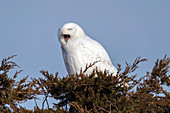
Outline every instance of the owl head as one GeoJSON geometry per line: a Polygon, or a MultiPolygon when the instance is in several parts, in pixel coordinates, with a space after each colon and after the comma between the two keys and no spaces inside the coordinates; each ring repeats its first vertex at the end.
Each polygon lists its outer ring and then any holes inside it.
{"type": "Polygon", "coordinates": [[[65,23],[59,31],[59,40],[62,45],[69,43],[70,43],[75,40],[83,38],[86,36],[83,30],[80,26],[75,23],[66,23],[66,25],[65,23]]]}

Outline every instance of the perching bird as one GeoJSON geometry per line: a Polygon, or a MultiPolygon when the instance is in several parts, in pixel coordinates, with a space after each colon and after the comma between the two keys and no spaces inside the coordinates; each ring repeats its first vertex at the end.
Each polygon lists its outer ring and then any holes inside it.
{"type": "Polygon", "coordinates": [[[82,28],[78,25],[74,23],[67,23],[63,25],[59,32],[59,42],[60,40],[63,56],[63,57],[68,74],[79,74],[81,70],[82,72],[83,70],[84,74],[91,74],[96,68],[96,66],[99,71],[103,71],[104,73],[105,69],[109,74],[113,74],[115,76],[117,73],[117,69],[113,66],[108,54],[101,44],[87,36],[82,28]],[[89,65],[89,68],[85,68],[88,67],[89,65]],[[91,68],[90,66],[91,64],[91,68]]]}

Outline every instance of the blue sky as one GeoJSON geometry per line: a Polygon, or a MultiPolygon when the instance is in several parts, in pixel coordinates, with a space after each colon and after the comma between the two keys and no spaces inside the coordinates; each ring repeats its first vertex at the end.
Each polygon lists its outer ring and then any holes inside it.
{"type": "MultiPolygon", "coordinates": [[[[7,0],[1,0],[0,3],[0,59],[16,54],[19,55],[13,59],[24,71],[20,75],[21,78],[27,75],[38,78],[43,76],[39,72],[42,68],[52,73],[58,72],[61,77],[67,75],[63,60],[57,33],[59,28],[64,24],[68,22],[76,22],[85,30],[86,34],[103,45],[107,51],[115,67],[117,63],[122,64],[123,68],[125,65],[125,61],[132,62],[138,56],[149,59],[147,63],[142,63],[137,71],[140,76],[146,75],[146,70],[150,72],[157,58],[163,58],[165,54],[170,55],[170,0],[144,0],[140,1],[134,0],[115,0],[99,1],[84,0],[86,1],[74,0],[69,1],[67,0],[7,0]]],[[[32,109],[34,105],[26,104],[25,106],[32,109]]]]}

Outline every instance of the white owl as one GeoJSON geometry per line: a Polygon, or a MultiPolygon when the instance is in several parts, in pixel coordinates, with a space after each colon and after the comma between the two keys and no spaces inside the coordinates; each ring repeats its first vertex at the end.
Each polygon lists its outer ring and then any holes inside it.
{"type": "Polygon", "coordinates": [[[59,42],[60,40],[63,56],[63,57],[68,74],[79,74],[81,70],[84,71],[84,74],[91,74],[96,67],[99,71],[103,71],[104,73],[105,69],[109,74],[113,74],[115,76],[117,73],[117,69],[113,66],[108,54],[101,44],[87,36],[82,28],[78,25],[74,23],[67,23],[63,25],[59,32],[59,42]],[[86,69],[88,70],[85,70],[87,65],[88,67],[91,63],[92,66],[88,68],[86,69]]]}

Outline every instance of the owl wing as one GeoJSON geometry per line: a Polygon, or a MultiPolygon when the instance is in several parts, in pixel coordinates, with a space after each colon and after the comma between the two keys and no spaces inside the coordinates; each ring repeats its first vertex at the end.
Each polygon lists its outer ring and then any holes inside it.
{"type": "Polygon", "coordinates": [[[88,37],[81,41],[79,48],[80,46],[80,50],[82,54],[82,59],[86,65],[87,66],[91,65],[89,64],[94,64],[94,66],[92,66],[92,68],[88,71],[90,72],[94,69],[96,69],[96,67],[101,71],[107,70],[112,73],[116,73],[117,71],[117,69],[113,66],[108,54],[101,44],[94,40],[88,37]]]}

